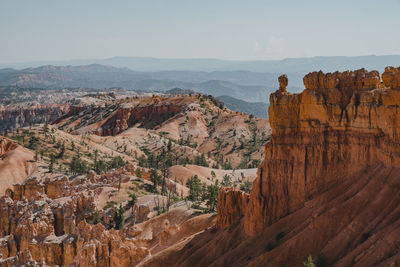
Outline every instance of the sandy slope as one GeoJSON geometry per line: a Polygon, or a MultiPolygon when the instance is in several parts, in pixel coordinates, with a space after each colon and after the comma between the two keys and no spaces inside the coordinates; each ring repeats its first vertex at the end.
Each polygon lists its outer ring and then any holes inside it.
{"type": "Polygon", "coordinates": [[[23,147],[8,139],[0,139],[0,146],[2,146],[0,157],[0,196],[4,195],[6,189],[10,187],[14,184],[23,182],[25,178],[29,176],[36,168],[36,165],[33,160],[34,153],[27,149],[23,147]]]}
{"type": "Polygon", "coordinates": [[[239,180],[237,179],[242,179],[242,173],[245,180],[254,181],[257,175],[257,168],[251,169],[225,170],[215,169],[210,168],[201,166],[193,165],[188,165],[184,166],[180,165],[176,165],[169,168],[169,172],[171,179],[177,178],[178,183],[182,179],[184,184],[186,184],[187,179],[195,175],[197,175],[201,181],[207,184],[211,184],[215,181],[211,173],[213,171],[216,175],[215,179],[219,180],[220,183],[225,175],[229,175],[232,179],[232,182],[239,180]]]}

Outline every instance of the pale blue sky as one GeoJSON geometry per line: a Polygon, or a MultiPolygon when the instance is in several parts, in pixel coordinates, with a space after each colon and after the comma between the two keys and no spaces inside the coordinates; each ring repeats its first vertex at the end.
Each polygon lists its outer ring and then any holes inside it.
{"type": "Polygon", "coordinates": [[[342,55],[347,56],[400,54],[400,0],[373,1],[369,0],[345,0],[333,1],[313,0],[281,1],[241,0],[152,0],[134,1],[70,0],[66,1],[48,0],[0,0],[0,63],[54,60],[101,58],[120,56],[175,58],[211,58],[251,60],[262,59],[278,59],[291,57],[327,56],[342,55]]]}

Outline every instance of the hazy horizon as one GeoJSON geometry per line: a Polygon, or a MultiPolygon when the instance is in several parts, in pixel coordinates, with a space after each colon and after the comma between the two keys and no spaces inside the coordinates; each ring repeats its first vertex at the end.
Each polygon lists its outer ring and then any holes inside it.
{"type": "Polygon", "coordinates": [[[277,59],[238,59],[212,58],[203,58],[189,57],[185,58],[173,57],[162,57],[140,56],[122,56],[120,55],[108,57],[90,58],[82,58],[60,59],[43,60],[25,61],[20,61],[0,63],[0,66],[10,64],[10,65],[14,64],[33,63],[49,62],[49,63],[53,62],[84,61],[99,60],[99,61],[103,60],[123,58],[149,59],[166,60],[214,60],[227,61],[248,62],[277,61],[281,61],[297,59],[302,59],[325,58],[332,58],[336,57],[338,58],[342,57],[347,58],[369,57],[394,56],[400,56],[400,52],[399,54],[385,54],[379,55],[375,54],[363,55],[353,55],[345,56],[341,55],[327,56],[323,55],[323,56],[294,57],[288,57],[277,59]]]}
{"type": "Polygon", "coordinates": [[[398,14],[400,7],[400,0],[390,0],[377,5],[375,1],[346,1],[324,2],[315,0],[303,1],[265,1],[255,0],[250,3],[239,1],[211,1],[191,2],[180,0],[166,1],[156,0],[143,2],[139,1],[79,1],[57,2],[49,0],[27,1],[15,1],[5,0],[0,2],[0,23],[8,27],[0,27],[0,33],[3,38],[0,44],[0,65],[24,62],[81,60],[88,59],[106,59],[114,57],[130,57],[180,59],[213,59],[246,61],[331,56],[400,55],[400,36],[396,34],[396,26],[400,21],[398,14]]]}

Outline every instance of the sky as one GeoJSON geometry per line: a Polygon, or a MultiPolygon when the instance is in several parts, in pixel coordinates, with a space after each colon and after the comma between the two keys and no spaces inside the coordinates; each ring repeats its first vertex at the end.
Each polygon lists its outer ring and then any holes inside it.
{"type": "Polygon", "coordinates": [[[0,64],[21,62],[105,58],[117,56],[171,58],[212,58],[242,60],[261,60],[319,56],[347,56],[400,54],[400,0],[375,1],[371,0],[338,0],[334,1],[322,0],[275,0],[145,0],[141,1],[77,0],[0,0],[0,64]]]}

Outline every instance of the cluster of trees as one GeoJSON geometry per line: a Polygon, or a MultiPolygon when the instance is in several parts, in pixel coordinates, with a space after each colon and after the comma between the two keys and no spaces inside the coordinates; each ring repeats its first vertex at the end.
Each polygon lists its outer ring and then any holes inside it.
{"type": "Polygon", "coordinates": [[[119,156],[114,157],[110,160],[108,161],[102,160],[98,160],[98,152],[97,149],[94,153],[95,155],[93,167],[93,170],[98,174],[100,174],[102,172],[106,172],[111,169],[117,169],[122,167],[126,165],[126,162],[119,156]]]}
{"type": "Polygon", "coordinates": [[[97,151],[95,151],[95,159],[93,165],[90,164],[86,161],[82,159],[77,155],[72,158],[70,163],[69,164],[69,168],[71,173],[76,174],[84,174],[88,172],[89,170],[93,170],[98,174],[102,173],[100,172],[105,172],[111,169],[116,169],[122,167],[126,165],[126,162],[119,156],[114,157],[109,160],[110,161],[101,160],[97,160],[97,151]]]}
{"type": "Polygon", "coordinates": [[[186,185],[189,189],[189,195],[188,199],[194,202],[194,207],[199,208],[201,204],[205,202],[208,212],[215,212],[217,207],[218,199],[218,195],[219,185],[217,179],[214,184],[210,185],[206,185],[206,184],[201,182],[197,175],[194,175],[187,180],[186,185]]]}
{"type": "Polygon", "coordinates": [[[207,160],[206,159],[204,154],[202,154],[195,157],[195,159],[194,164],[197,165],[207,167],[209,167],[209,164],[207,160]]]}

